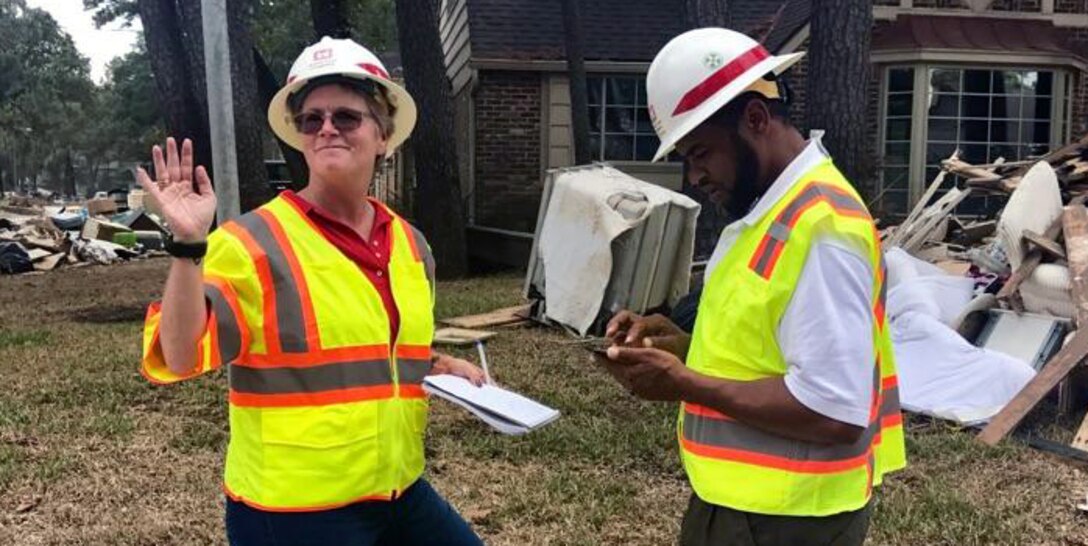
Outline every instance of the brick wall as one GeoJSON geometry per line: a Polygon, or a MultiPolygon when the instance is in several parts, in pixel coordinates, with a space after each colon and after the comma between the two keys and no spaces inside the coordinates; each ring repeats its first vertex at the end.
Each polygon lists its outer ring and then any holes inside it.
{"type": "Polygon", "coordinates": [[[1078,139],[1088,134],[1088,72],[1082,71],[1077,75],[1074,84],[1074,94],[1072,108],[1073,116],[1071,129],[1073,138],[1078,139]]]}
{"type": "MultiPolygon", "coordinates": [[[[1073,138],[1080,138],[1088,133],[1088,72],[1080,71],[1074,76],[1072,106],[1072,125],[1071,130],[1073,138]]],[[[1069,44],[1075,51],[1088,51],[1088,29],[1078,29],[1069,31],[1069,44]]]]}
{"type": "Polygon", "coordinates": [[[540,73],[534,72],[481,71],[475,106],[475,198],[476,223],[480,225],[520,231],[534,231],[541,193],[541,126],[542,110],[540,73]]]}
{"type": "Polygon", "coordinates": [[[1060,13],[1088,13],[1088,0],[1055,0],[1055,12],[1060,13]]]}

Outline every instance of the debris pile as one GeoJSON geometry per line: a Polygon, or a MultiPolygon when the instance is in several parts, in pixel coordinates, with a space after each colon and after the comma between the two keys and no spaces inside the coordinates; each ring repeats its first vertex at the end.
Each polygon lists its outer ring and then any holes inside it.
{"type": "Polygon", "coordinates": [[[50,271],[62,266],[75,267],[93,264],[108,264],[160,254],[166,230],[158,216],[147,208],[149,199],[139,189],[128,194],[126,204],[110,198],[92,198],[81,204],[56,204],[40,197],[14,196],[0,202],[0,274],[18,274],[36,271],[50,271]]]}
{"type": "MultiPolygon", "coordinates": [[[[979,438],[992,445],[1013,431],[1030,410],[1058,386],[1058,412],[1067,415],[1084,409],[1086,389],[1069,373],[1088,358],[1088,285],[1088,143],[1088,136],[1035,160],[972,166],[955,154],[942,162],[942,169],[904,221],[881,232],[888,268],[888,317],[892,323],[900,372],[910,372],[900,379],[904,408],[971,424],[987,424],[979,438]],[[993,218],[957,216],[956,208],[967,200],[996,195],[1009,198],[993,218]],[[949,392],[938,400],[931,396],[937,385],[949,392]],[[970,407],[961,407],[961,401],[985,399],[970,407]],[[908,376],[921,370],[931,375],[912,379],[908,376]],[[914,386],[925,386],[925,393],[911,393],[914,386]],[[959,176],[963,184],[945,183],[959,176]],[[956,334],[941,344],[948,330],[956,334]],[[911,346],[912,335],[924,342],[911,346]]],[[[1088,450],[1088,418],[1073,439],[1075,450],[1088,450]]]]}

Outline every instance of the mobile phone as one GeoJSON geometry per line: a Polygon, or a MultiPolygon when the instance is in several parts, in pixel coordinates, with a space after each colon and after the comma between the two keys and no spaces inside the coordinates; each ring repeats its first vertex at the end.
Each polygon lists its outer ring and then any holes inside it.
{"type": "Polygon", "coordinates": [[[582,346],[584,349],[602,357],[607,358],[607,349],[611,344],[604,342],[593,342],[591,343],[587,343],[582,346]]]}

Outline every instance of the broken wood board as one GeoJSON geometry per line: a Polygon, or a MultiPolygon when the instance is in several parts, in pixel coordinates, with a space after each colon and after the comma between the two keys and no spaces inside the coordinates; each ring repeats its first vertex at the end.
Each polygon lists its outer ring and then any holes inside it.
{"type": "Polygon", "coordinates": [[[958,204],[971,194],[971,188],[961,190],[956,188],[952,188],[922,214],[918,221],[920,226],[916,231],[912,225],[912,232],[900,245],[903,250],[913,254],[943,225],[947,226],[946,220],[958,204]]]}
{"type": "Polygon", "coordinates": [[[31,262],[35,262],[51,256],[53,253],[49,252],[49,251],[37,248],[26,251],[31,262]]]}
{"type": "Polygon", "coordinates": [[[995,173],[988,169],[975,166],[961,160],[957,157],[951,157],[941,161],[942,168],[952,173],[977,182],[988,181],[999,182],[1003,177],[995,173]]]}
{"type": "Polygon", "coordinates": [[[459,328],[476,329],[497,326],[507,325],[524,321],[528,318],[531,304],[526,304],[517,306],[504,308],[495,310],[488,313],[458,317],[440,320],[442,323],[459,328]]]}
{"type": "MultiPolygon", "coordinates": [[[[1088,145],[1088,135],[1086,135],[1079,140],[1068,144],[1060,149],[1049,152],[1039,160],[1046,161],[1052,165],[1060,163],[1079,154],[1082,147],[1088,145]]],[[[1008,174],[1016,176],[1022,175],[1027,172],[1034,163],[1030,165],[1025,165],[1008,174]]]]}
{"type": "Polygon", "coordinates": [[[43,249],[47,251],[56,252],[61,251],[64,245],[65,239],[54,239],[35,236],[25,236],[24,241],[27,246],[31,246],[43,249]]]}
{"type": "MultiPolygon", "coordinates": [[[[888,246],[898,246],[909,232],[912,226],[926,209],[929,202],[943,183],[947,173],[944,171],[940,171],[928,188],[922,197],[916,204],[908,216],[896,229],[892,235],[888,246]]],[[[953,154],[952,158],[956,158],[957,154],[953,154]]]]}
{"type": "MultiPolygon", "coordinates": [[[[992,220],[990,221],[974,222],[966,225],[960,224],[955,237],[955,243],[966,246],[970,246],[981,243],[986,237],[990,237],[995,233],[997,222],[992,220]]],[[[958,225],[959,223],[958,219],[952,218],[958,225]]]]}
{"type": "Polygon", "coordinates": [[[1066,206],[1062,217],[1063,229],[1070,273],[1072,298],[1075,308],[1075,319],[1078,328],[1085,328],[1088,324],[1088,209],[1080,205],[1066,206]]]}
{"type": "Polygon", "coordinates": [[[33,264],[34,268],[39,271],[50,271],[56,268],[61,260],[66,257],[66,253],[56,253],[40,260],[33,264]]]}
{"type": "Polygon", "coordinates": [[[1074,436],[1073,440],[1070,445],[1074,448],[1088,451],[1088,413],[1085,417],[1074,436]]]}
{"type": "Polygon", "coordinates": [[[1073,163],[1073,168],[1069,173],[1065,175],[1065,182],[1068,183],[1077,182],[1088,179],[1088,162],[1082,162],[1073,163]]]}
{"type": "Polygon", "coordinates": [[[444,327],[435,331],[433,341],[435,344],[448,345],[471,345],[478,341],[483,341],[491,338],[497,335],[496,331],[476,330],[453,327],[444,327]]]}
{"type": "Polygon", "coordinates": [[[995,445],[1016,428],[1026,415],[1060,382],[1068,375],[1071,370],[1088,356],[1088,329],[1082,329],[1077,331],[1072,340],[1048,361],[1041,370],[999,413],[995,415],[977,437],[979,441],[989,445],[995,445]]]}
{"type": "Polygon", "coordinates": [[[1052,238],[1048,238],[1031,230],[1024,230],[1020,236],[1031,245],[1033,245],[1044,253],[1058,259],[1066,259],[1066,254],[1065,249],[1052,238]]]}
{"type": "Polygon", "coordinates": [[[966,186],[976,189],[982,189],[999,194],[1011,194],[1017,187],[1021,178],[998,179],[990,178],[970,178],[965,181],[966,186]]]}

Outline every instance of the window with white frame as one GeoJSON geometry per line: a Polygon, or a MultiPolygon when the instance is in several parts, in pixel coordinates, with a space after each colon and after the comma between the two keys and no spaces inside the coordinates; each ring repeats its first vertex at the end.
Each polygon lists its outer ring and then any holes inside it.
{"type": "Polygon", "coordinates": [[[646,105],[645,77],[640,75],[587,76],[588,102],[590,117],[590,141],[594,159],[608,161],[650,161],[659,146],[659,142],[650,120],[646,105]]]}
{"type": "Polygon", "coordinates": [[[905,212],[910,201],[910,173],[912,138],[912,119],[914,99],[914,68],[895,68],[888,70],[885,103],[882,190],[880,202],[884,204],[885,213],[897,214],[905,212]]]}
{"type": "MultiPolygon", "coordinates": [[[[978,165],[999,160],[1014,161],[1040,156],[1069,138],[1070,80],[1063,71],[1026,68],[997,69],[949,66],[917,66],[889,67],[886,72],[883,112],[883,162],[881,204],[885,214],[904,214],[926,185],[936,177],[941,162],[959,148],[962,160],[978,165]]],[[[999,199],[967,199],[958,210],[964,214],[985,214],[1000,206],[999,199]]],[[[955,182],[962,186],[964,181],[955,177],[955,182]]]]}

